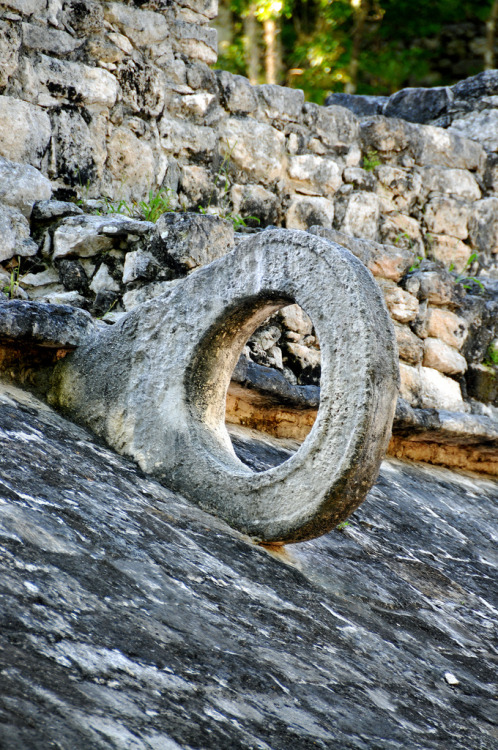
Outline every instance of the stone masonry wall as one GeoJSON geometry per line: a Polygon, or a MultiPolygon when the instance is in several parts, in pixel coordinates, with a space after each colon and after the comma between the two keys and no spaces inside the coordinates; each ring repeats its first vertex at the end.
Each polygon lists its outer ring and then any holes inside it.
{"type": "MultiPolygon", "coordinates": [[[[488,357],[497,339],[498,233],[498,184],[494,134],[495,115],[483,116],[498,94],[498,72],[492,70],[444,90],[445,102],[459,103],[465,129],[454,118],[436,125],[416,123],[403,109],[406,96],[383,114],[358,114],[336,103],[325,107],[305,102],[302,91],[270,85],[251,86],[245,78],[209,68],[216,59],[216,33],[208,25],[218,9],[210,0],[134,3],[81,0],[10,0],[1,4],[0,37],[0,219],[2,234],[0,277],[6,294],[85,307],[108,322],[149,296],[164,292],[170,282],[228,250],[233,242],[230,226],[209,216],[168,213],[158,224],[99,216],[111,206],[95,200],[106,196],[116,203],[145,200],[151,191],[167,190],[172,210],[216,214],[240,224],[239,215],[257,232],[269,224],[314,231],[348,246],[373,272],[381,286],[395,324],[401,360],[402,394],[413,406],[446,408],[455,411],[488,408],[497,403],[496,369],[488,357]]],[[[276,368],[298,383],[316,382],[319,372],[319,353],[310,323],[301,316],[284,313],[247,349],[247,356],[276,368]]]]}

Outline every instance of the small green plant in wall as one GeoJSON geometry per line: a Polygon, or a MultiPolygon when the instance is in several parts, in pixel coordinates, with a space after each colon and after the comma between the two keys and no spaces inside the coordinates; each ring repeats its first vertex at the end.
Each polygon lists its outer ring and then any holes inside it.
{"type": "Polygon", "coordinates": [[[5,283],[2,289],[3,293],[7,295],[11,300],[17,296],[17,291],[19,287],[20,277],[20,256],[18,256],[17,261],[15,266],[11,268],[10,275],[10,279],[8,283],[5,283]]]}
{"type": "MultiPolygon", "coordinates": [[[[163,188],[156,192],[150,189],[147,200],[127,202],[123,199],[116,201],[108,198],[104,198],[101,205],[93,210],[98,215],[106,215],[119,214],[145,221],[156,222],[159,217],[164,213],[172,210],[172,191],[168,188],[163,188]]],[[[84,201],[78,201],[78,203],[84,203],[84,201]]]]}
{"type": "MultiPolygon", "coordinates": [[[[476,277],[467,273],[474,262],[478,257],[478,253],[473,253],[467,261],[462,271],[454,276],[454,281],[456,284],[460,284],[466,289],[472,289],[475,285],[479,287],[480,292],[484,292],[485,288],[483,282],[476,277]]],[[[454,272],[455,268],[454,264],[451,262],[449,269],[450,273],[454,272]]]]}
{"type": "Polygon", "coordinates": [[[372,171],[378,166],[382,163],[376,150],[370,150],[365,153],[363,159],[363,169],[367,171],[372,171]]]}
{"type": "Polygon", "coordinates": [[[482,361],[485,366],[494,368],[498,367],[498,339],[494,339],[491,343],[488,348],[486,354],[486,358],[482,361]]]}

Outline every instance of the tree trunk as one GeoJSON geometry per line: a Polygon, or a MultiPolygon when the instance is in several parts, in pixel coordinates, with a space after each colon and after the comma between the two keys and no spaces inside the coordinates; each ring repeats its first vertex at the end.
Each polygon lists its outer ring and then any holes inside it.
{"type": "Polygon", "coordinates": [[[367,14],[367,0],[350,0],[354,15],[355,20],[352,35],[353,39],[350,63],[348,69],[349,79],[345,86],[345,93],[350,93],[352,94],[356,92],[359,66],[359,59],[365,19],[367,14]]]}
{"type": "Polygon", "coordinates": [[[263,21],[263,31],[265,46],[265,71],[266,83],[271,84],[277,83],[281,67],[280,63],[278,42],[277,38],[278,30],[278,23],[276,17],[271,17],[263,21]]]}
{"type": "Polygon", "coordinates": [[[486,23],[486,41],[484,53],[484,69],[487,70],[495,68],[495,56],[494,52],[495,40],[496,24],[498,17],[498,0],[494,0],[489,17],[486,23]]]}
{"type": "Polygon", "coordinates": [[[251,4],[243,18],[244,36],[244,48],[246,65],[248,76],[251,84],[255,85],[259,82],[260,59],[260,52],[258,42],[258,28],[257,21],[255,17],[255,5],[251,4]]]}

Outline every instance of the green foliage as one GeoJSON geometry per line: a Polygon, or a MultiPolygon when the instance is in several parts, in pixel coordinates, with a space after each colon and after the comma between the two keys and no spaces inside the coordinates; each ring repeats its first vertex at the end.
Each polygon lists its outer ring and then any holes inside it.
{"type": "Polygon", "coordinates": [[[338,530],[343,530],[349,526],[350,526],[350,523],[348,521],[344,521],[340,523],[335,527],[338,530]]]}
{"type": "Polygon", "coordinates": [[[15,298],[17,290],[19,286],[21,261],[20,257],[18,255],[17,261],[17,265],[12,268],[11,270],[9,283],[4,285],[2,291],[11,299],[15,298]]]}
{"type": "Polygon", "coordinates": [[[498,343],[495,339],[489,346],[487,350],[486,357],[482,363],[489,367],[498,366],[498,343]]]}
{"type": "Polygon", "coordinates": [[[382,163],[376,150],[369,150],[363,157],[363,169],[367,171],[372,171],[378,166],[382,163]]]}
{"type": "Polygon", "coordinates": [[[423,256],[417,256],[414,262],[407,272],[411,273],[420,268],[420,265],[423,259],[423,256]]]}
{"type": "Polygon", "coordinates": [[[162,214],[172,210],[171,205],[171,189],[163,189],[156,193],[151,190],[147,201],[140,201],[137,205],[137,213],[145,220],[155,223],[162,214]]]}
{"type": "MultiPolygon", "coordinates": [[[[354,91],[363,94],[388,94],[407,86],[427,86],[452,84],[458,79],[483,70],[483,60],[472,67],[467,63],[457,71],[451,60],[455,55],[437,36],[453,24],[482,24],[482,36],[485,36],[484,24],[489,18],[492,0],[419,0],[415,5],[412,0],[269,0],[220,0],[220,17],[230,20],[218,24],[223,28],[217,67],[242,75],[248,75],[248,45],[256,46],[261,63],[265,48],[261,24],[268,18],[275,19],[279,27],[278,38],[282,62],[281,84],[304,89],[307,100],[322,103],[329,92],[354,91]],[[251,13],[258,28],[256,39],[248,39],[246,20],[251,13]]],[[[265,83],[262,63],[258,83],[265,83]]]]}
{"type": "MultiPolygon", "coordinates": [[[[463,271],[454,276],[454,281],[456,284],[460,284],[466,289],[471,289],[477,286],[480,292],[484,292],[485,288],[482,282],[475,276],[466,274],[467,272],[478,257],[478,253],[473,253],[469,258],[466,263],[463,271]]],[[[452,263],[449,268],[450,274],[454,269],[454,264],[452,263]]]]}
{"type": "MultiPolygon", "coordinates": [[[[100,206],[92,210],[96,215],[106,215],[119,214],[140,220],[150,221],[155,223],[160,216],[164,213],[172,210],[172,203],[171,190],[169,188],[159,190],[156,194],[152,189],[149,193],[147,200],[127,202],[123,199],[116,201],[108,198],[104,198],[100,206]]],[[[84,205],[85,201],[79,200],[77,205],[84,205]]]]}

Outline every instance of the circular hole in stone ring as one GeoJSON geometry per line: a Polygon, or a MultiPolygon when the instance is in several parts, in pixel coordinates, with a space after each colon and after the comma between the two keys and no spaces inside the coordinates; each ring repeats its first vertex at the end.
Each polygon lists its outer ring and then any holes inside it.
{"type": "Polygon", "coordinates": [[[280,464],[289,459],[299,448],[308,435],[316,419],[320,398],[321,355],[317,333],[312,321],[303,309],[294,303],[281,308],[266,319],[249,338],[233,371],[227,395],[225,422],[236,455],[255,472],[262,472],[280,464]]]}
{"type": "Polygon", "coordinates": [[[380,291],[366,268],[346,249],[301,231],[267,231],[242,243],[234,252],[204,270],[209,273],[213,304],[185,373],[184,390],[188,404],[188,430],[191,435],[190,447],[198,447],[191,469],[181,480],[177,473],[174,484],[184,493],[237,528],[264,542],[298,541],[324,533],[348,516],[363,500],[376,477],[388,442],[397,393],[398,374],[397,355],[392,326],[380,291]],[[268,315],[293,302],[298,303],[313,319],[321,346],[322,364],[320,408],[310,434],[296,454],[286,462],[266,471],[255,474],[236,457],[225,426],[225,405],[230,376],[248,337],[268,315]]]}

